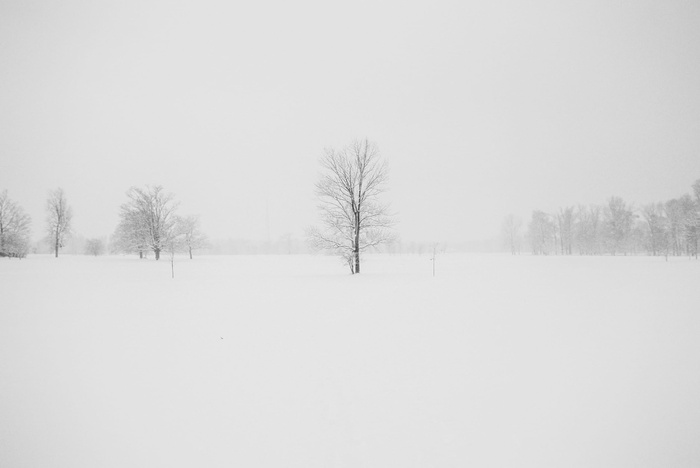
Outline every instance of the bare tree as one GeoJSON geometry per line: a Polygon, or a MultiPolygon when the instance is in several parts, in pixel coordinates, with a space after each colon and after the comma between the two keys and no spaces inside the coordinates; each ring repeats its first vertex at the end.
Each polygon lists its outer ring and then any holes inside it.
{"type": "Polygon", "coordinates": [[[693,194],[695,198],[696,203],[700,204],[700,179],[698,179],[692,184],[693,194]]]}
{"type": "Polygon", "coordinates": [[[522,220],[514,215],[509,213],[504,219],[502,225],[502,232],[504,244],[509,247],[512,255],[520,254],[521,238],[520,229],[522,225],[522,220]]]}
{"type": "Polygon", "coordinates": [[[165,249],[172,237],[176,235],[175,230],[176,217],[175,212],[177,205],[172,194],[166,194],[161,186],[151,187],[147,185],[145,189],[134,187],[130,188],[127,193],[129,201],[121,207],[120,222],[113,238],[116,248],[129,252],[138,252],[142,258],[146,250],[153,250],[156,260],[159,260],[161,251],[165,249]]]}
{"type": "Polygon", "coordinates": [[[602,210],[600,206],[592,205],[589,207],[583,206],[579,206],[576,213],[575,236],[580,255],[596,255],[600,254],[601,234],[601,214],[602,210]]]}
{"type": "Polygon", "coordinates": [[[63,247],[65,240],[69,236],[71,231],[72,211],[66,200],[65,195],[62,188],[57,188],[49,193],[49,197],[46,204],[47,216],[47,228],[48,240],[54,248],[55,257],[58,257],[59,249],[63,247]]]}
{"type": "Polygon", "coordinates": [[[550,247],[556,248],[555,235],[555,225],[548,214],[538,210],[532,212],[532,218],[529,227],[529,234],[533,255],[548,255],[550,252],[550,247]]]}
{"type": "Polygon", "coordinates": [[[207,237],[201,232],[199,218],[198,216],[187,216],[185,217],[177,217],[177,233],[182,236],[182,241],[183,249],[188,251],[191,260],[193,258],[192,251],[207,246],[207,237]]]}
{"type": "Polygon", "coordinates": [[[16,257],[21,258],[25,257],[29,249],[30,237],[30,227],[31,219],[23,210],[23,209],[8,197],[6,189],[0,195],[0,257],[16,257]]]}
{"type": "Polygon", "coordinates": [[[623,251],[625,255],[627,254],[630,235],[632,231],[635,216],[633,210],[619,197],[611,197],[608,202],[605,212],[605,218],[608,231],[608,244],[613,257],[618,251],[623,251]]]}
{"type": "Polygon", "coordinates": [[[174,278],[174,264],[175,254],[179,252],[185,251],[187,247],[184,241],[184,235],[175,231],[172,235],[168,237],[166,241],[163,245],[163,250],[168,253],[171,265],[171,278],[175,279],[174,278]]]}
{"type": "Polygon", "coordinates": [[[697,206],[695,200],[690,195],[686,194],[680,198],[681,207],[683,216],[683,230],[686,253],[689,257],[694,255],[697,259],[698,242],[698,238],[700,234],[700,230],[697,221],[697,206]]]}
{"type": "Polygon", "coordinates": [[[326,149],[321,161],[323,172],[320,180],[316,185],[316,191],[320,201],[319,208],[323,228],[310,228],[307,232],[310,244],[313,248],[332,252],[340,256],[349,266],[352,274],[360,273],[360,255],[363,251],[394,239],[391,229],[394,223],[389,214],[387,205],[380,203],[379,198],[384,191],[388,176],[388,170],[375,144],[365,140],[355,142],[340,150],[326,149]]]}
{"type": "Polygon", "coordinates": [[[148,246],[145,229],[138,212],[132,210],[126,205],[122,205],[120,212],[120,221],[115,231],[110,240],[110,250],[114,253],[138,253],[142,259],[148,250],[148,246]]]}
{"type": "Polygon", "coordinates": [[[646,222],[647,226],[647,247],[653,256],[661,253],[665,249],[666,241],[666,221],[664,215],[664,210],[663,203],[654,203],[646,205],[642,208],[642,216],[646,222]]]}
{"type": "Polygon", "coordinates": [[[572,255],[573,251],[574,235],[574,222],[575,218],[574,213],[574,207],[568,207],[564,208],[560,208],[559,212],[556,217],[559,233],[559,241],[562,255],[572,255]]]}
{"type": "Polygon", "coordinates": [[[683,236],[685,220],[685,216],[683,212],[683,205],[679,199],[671,199],[666,202],[664,206],[668,225],[669,247],[670,253],[675,256],[682,255],[683,247],[683,236]]]}
{"type": "Polygon", "coordinates": [[[98,256],[103,254],[105,250],[105,245],[102,239],[96,238],[87,239],[85,243],[85,254],[90,255],[98,256]]]}
{"type": "Polygon", "coordinates": [[[692,186],[694,198],[694,208],[690,217],[689,225],[692,230],[692,236],[690,236],[690,242],[694,242],[694,247],[693,245],[696,260],[698,259],[698,255],[700,248],[700,179],[697,179],[692,186]]]}

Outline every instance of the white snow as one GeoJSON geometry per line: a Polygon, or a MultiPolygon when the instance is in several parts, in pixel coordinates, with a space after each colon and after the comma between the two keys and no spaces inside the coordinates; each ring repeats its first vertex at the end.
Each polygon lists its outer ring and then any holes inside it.
{"type": "Polygon", "coordinates": [[[337,258],[308,256],[250,256],[177,258],[173,280],[168,259],[142,261],[131,257],[31,256],[24,261],[0,259],[0,467],[216,467],[283,466],[287,467],[570,466],[700,466],[700,261],[643,257],[543,257],[495,255],[438,255],[434,279],[430,256],[368,256],[361,275],[351,276],[337,258]]]}

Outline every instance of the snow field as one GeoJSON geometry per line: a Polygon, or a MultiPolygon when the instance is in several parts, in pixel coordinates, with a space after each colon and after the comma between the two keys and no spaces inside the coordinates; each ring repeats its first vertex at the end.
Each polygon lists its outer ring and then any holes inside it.
{"type": "Polygon", "coordinates": [[[175,259],[175,279],[171,279],[169,259],[158,261],[122,257],[31,256],[23,261],[1,259],[0,275],[0,467],[247,466],[349,467],[503,466],[698,466],[700,457],[700,327],[700,262],[646,257],[516,257],[497,255],[438,255],[435,279],[428,256],[369,256],[360,275],[350,276],[337,258],[308,256],[208,257],[175,259]]]}

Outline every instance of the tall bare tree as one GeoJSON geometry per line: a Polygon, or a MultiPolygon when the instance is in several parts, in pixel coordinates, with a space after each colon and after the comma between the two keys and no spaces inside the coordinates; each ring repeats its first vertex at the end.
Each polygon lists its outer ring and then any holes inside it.
{"type": "Polygon", "coordinates": [[[321,178],[316,185],[316,191],[320,201],[319,208],[323,228],[310,228],[307,233],[311,245],[314,249],[329,251],[341,256],[350,268],[352,274],[360,273],[360,254],[368,249],[393,240],[394,236],[391,229],[394,223],[389,213],[387,205],[380,202],[379,197],[385,190],[385,186],[388,179],[388,169],[386,163],[382,160],[377,146],[367,140],[354,142],[341,150],[327,149],[320,161],[323,171],[321,178]]]}
{"type": "Polygon", "coordinates": [[[68,204],[62,188],[57,188],[49,193],[49,197],[46,204],[47,218],[47,229],[48,239],[54,248],[55,256],[58,257],[59,249],[63,247],[65,241],[70,234],[71,230],[72,210],[68,204]]]}
{"type": "Polygon", "coordinates": [[[29,250],[30,227],[31,219],[23,210],[23,209],[8,197],[6,189],[0,193],[0,256],[24,258],[29,250]]]}
{"type": "Polygon", "coordinates": [[[177,205],[172,194],[165,193],[161,186],[151,187],[147,185],[145,189],[133,187],[127,191],[128,202],[121,207],[120,222],[114,237],[115,245],[123,251],[138,252],[142,257],[146,250],[153,250],[156,260],[159,260],[161,251],[165,249],[176,234],[175,229],[176,219],[175,212],[177,205]]]}

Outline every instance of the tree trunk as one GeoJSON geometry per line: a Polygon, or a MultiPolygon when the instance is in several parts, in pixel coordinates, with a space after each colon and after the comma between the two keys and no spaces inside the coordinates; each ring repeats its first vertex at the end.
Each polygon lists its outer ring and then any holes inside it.
{"type": "Polygon", "coordinates": [[[59,241],[58,235],[56,236],[55,245],[55,258],[57,258],[58,257],[59,241]]]}
{"type": "Polygon", "coordinates": [[[359,275],[360,271],[360,251],[359,253],[360,231],[359,220],[360,216],[359,211],[355,215],[355,231],[354,252],[353,254],[355,263],[354,273],[359,275]]]}
{"type": "Polygon", "coordinates": [[[160,249],[154,249],[155,257],[156,260],[159,260],[160,256],[160,249]]]}
{"type": "Polygon", "coordinates": [[[192,249],[190,246],[189,251],[189,256],[191,260],[193,258],[192,253],[192,249]]]}
{"type": "Polygon", "coordinates": [[[561,255],[565,255],[565,251],[564,246],[565,245],[564,238],[564,234],[561,223],[560,224],[560,243],[561,255]]]}

